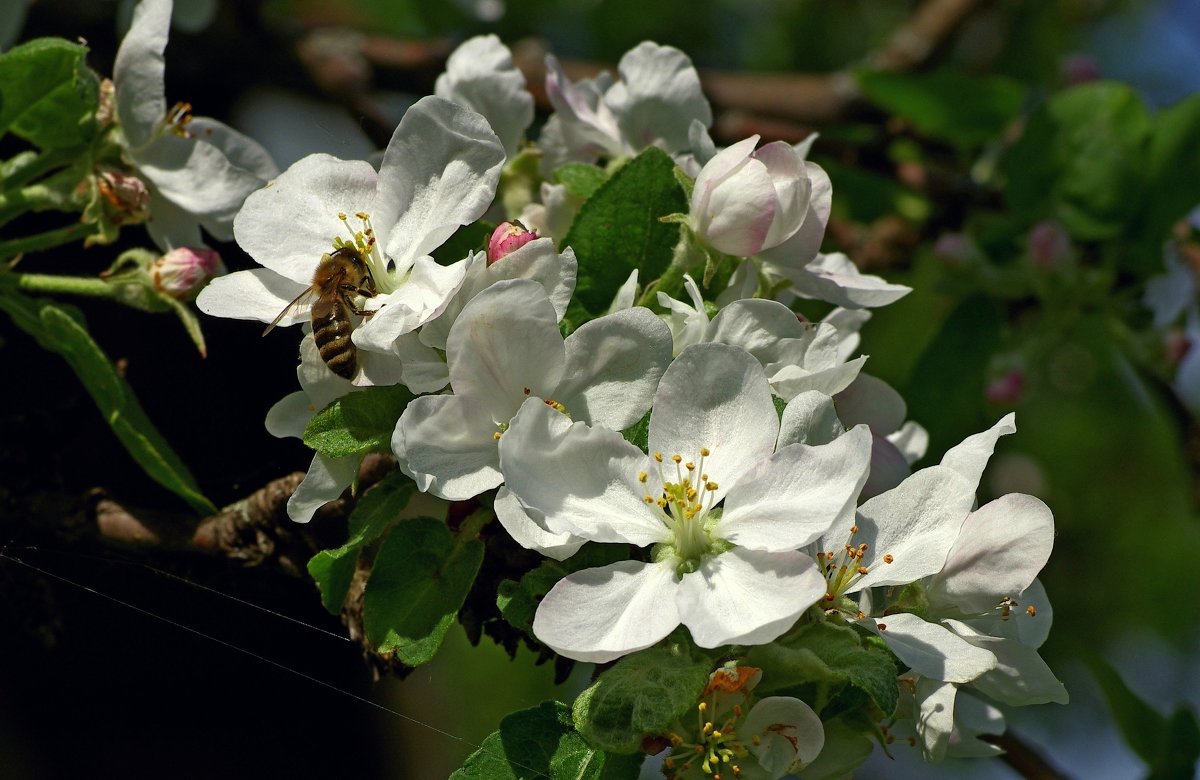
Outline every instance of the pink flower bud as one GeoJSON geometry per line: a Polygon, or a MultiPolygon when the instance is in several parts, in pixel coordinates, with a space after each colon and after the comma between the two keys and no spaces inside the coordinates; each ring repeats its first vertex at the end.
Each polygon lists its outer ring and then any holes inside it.
{"type": "Polygon", "coordinates": [[[1100,79],[1103,75],[1099,64],[1094,56],[1087,54],[1073,54],[1065,58],[1060,65],[1061,78],[1066,85],[1072,86],[1100,79]]]}
{"type": "Polygon", "coordinates": [[[495,229],[489,240],[487,250],[487,262],[489,266],[538,237],[537,233],[529,230],[519,222],[503,222],[495,229]]]}
{"type": "Polygon", "coordinates": [[[1070,261],[1072,247],[1070,238],[1063,227],[1053,220],[1038,222],[1031,231],[1028,238],[1028,251],[1036,267],[1046,270],[1064,267],[1070,261]]]}
{"type": "Polygon", "coordinates": [[[934,256],[939,260],[951,266],[962,266],[974,255],[974,249],[970,241],[963,233],[945,233],[938,238],[932,249],[934,256]]]}
{"type": "Polygon", "coordinates": [[[188,300],[195,296],[210,278],[224,274],[226,270],[217,251],[206,248],[181,247],[170,251],[156,260],[149,269],[156,290],[181,300],[188,300]]]}
{"type": "Polygon", "coordinates": [[[988,384],[985,391],[985,397],[989,403],[1001,405],[1014,405],[1021,400],[1025,384],[1025,375],[1021,370],[1013,368],[1003,375],[992,380],[988,384]]]}

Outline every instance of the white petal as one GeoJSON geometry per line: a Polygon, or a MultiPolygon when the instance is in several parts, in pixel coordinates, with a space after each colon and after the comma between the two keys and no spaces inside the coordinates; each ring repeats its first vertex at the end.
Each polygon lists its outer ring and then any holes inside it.
{"type": "Polygon", "coordinates": [[[1172,323],[1194,302],[1196,293],[1196,283],[1192,271],[1180,258],[1178,249],[1172,244],[1168,244],[1163,258],[1168,273],[1151,278],[1147,281],[1142,303],[1154,313],[1154,327],[1162,328],[1172,323]]]}
{"type": "MultiPolygon", "coordinates": [[[[906,584],[935,573],[941,569],[974,500],[973,492],[958,473],[941,466],[934,466],[917,472],[896,487],[869,500],[859,507],[855,523],[859,529],[852,543],[869,545],[861,563],[870,571],[855,583],[854,590],[883,585],[906,584]],[[884,563],[884,555],[892,555],[892,563],[884,563]]],[[[846,542],[845,530],[835,527],[822,541],[822,550],[840,550],[846,542]]]]}
{"type": "Polygon", "coordinates": [[[368,350],[387,353],[392,351],[397,339],[440,315],[449,302],[463,284],[466,268],[464,260],[444,267],[429,257],[416,258],[408,279],[393,292],[376,296],[368,300],[366,308],[375,310],[375,314],[354,331],[352,339],[357,346],[368,350]]]}
{"type": "Polygon", "coordinates": [[[946,753],[949,757],[985,757],[997,755],[1003,752],[1002,748],[992,743],[979,739],[979,735],[999,735],[1004,733],[1006,726],[1003,713],[999,708],[976,697],[964,690],[959,690],[954,703],[954,727],[946,753]]]}
{"type": "Polygon", "coordinates": [[[912,473],[905,456],[885,437],[873,432],[872,443],[870,474],[859,499],[864,501],[899,486],[912,473]]]}
{"type": "MultiPolygon", "coordinates": [[[[197,307],[203,312],[213,316],[271,322],[294,300],[308,288],[308,283],[298,283],[267,269],[255,269],[247,271],[240,271],[212,279],[201,291],[196,300],[197,307]]],[[[287,311],[278,326],[286,326],[308,321],[311,302],[303,302],[287,311]]]]}
{"type": "Polygon", "coordinates": [[[692,120],[699,120],[706,128],[712,121],[711,110],[701,88],[699,77],[689,58],[680,50],[646,41],[624,54],[618,66],[621,80],[606,92],[604,99],[616,116],[626,142],[638,151],[660,141],[669,153],[689,149],[688,133],[692,120]]]}
{"type": "Polygon", "coordinates": [[[957,690],[956,684],[921,678],[916,681],[915,697],[918,709],[918,717],[917,730],[922,739],[924,750],[928,760],[939,761],[944,758],[954,726],[954,715],[957,690]]]}
{"type": "Polygon", "coordinates": [[[278,176],[280,172],[270,154],[259,142],[219,121],[208,117],[193,117],[186,129],[194,136],[206,143],[215,147],[228,159],[231,165],[251,173],[264,184],[278,176]]]}
{"type": "Polygon", "coordinates": [[[763,245],[768,248],[779,244],[792,236],[800,227],[808,211],[811,185],[805,172],[804,161],[798,157],[790,145],[780,141],[766,144],[754,152],[754,157],[765,165],[774,185],[779,208],[763,245]]]}
{"type": "Polygon", "coordinates": [[[334,400],[354,390],[350,381],[333,373],[328,367],[321,356],[311,332],[302,338],[299,349],[300,362],[297,368],[297,378],[303,390],[316,410],[320,410],[334,400]]]}
{"type": "Polygon", "coordinates": [[[1054,527],[1052,514],[1047,506],[1037,498],[1022,494],[1008,494],[980,508],[968,516],[942,570],[927,588],[932,605],[961,610],[962,614],[982,613],[995,608],[1002,597],[1022,592],[1031,584],[1047,561],[1053,546],[1054,527]]]}
{"type": "Polygon", "coordinates": [[[145,223],[147,231],[157,246],[165,252],[181,247],[195,247],[204,245],[200,229],[200,220],[198,216],[175,204],[150,183],[149,217],[145,223]]]}
{"type": "Polygon", "coordinates": [[[496,440],[497,427],[484,406],[462,396],[423,396],[410,402],[397,422],[392,441],[392,447],[405,472],[412,476],[420,489],[447,500],[464,500],[502,484],[496,440]]]}
{"type": "Polygon", "coordinates": [[[308,284],[323,254],[332,250],[334,237],[351,238],[347,228],[338,218],[339,212],[349,215],[354,226],[353,214],[360,211],[371,213],[378,174],[368,163],[360,161],[344,161],[325,154],[316,154],[303,158],[285,171],[272,183],[248,196],[234,221],[234,233],[239,245],[259,263],[296,282],[308,284]]]}
{"type": "Polygon", "coordinates": [[[399,337],[394,344],[394,352],[402,363],[402,381],[413,393],[425,393],[436,392],[446,387],[449,382],[448,367],[442,354],[436,350],[423,344],[416,333],[409,333],[399,337]]]}
{"type": "Polygon", "coordinates": [[[926,429],[914,421],[907,421],[897,430],[886,437],[901,453],[910,465],[923,458],[928,448],[929,435],[926,429]]]}
{"type": "Polygon", "coordinates": [[[834,399],[839,418],[848,426],[864,423],[870,426],[874,432],[885,435],[897,430],[903,423],[907,414],[906,404],[898,392],[885,382],[869,374],[859,374],[856,379],[834,399]]]}
{"type": "Polygon", "coordinates": [[[912,291],[907,286],[888,283],[878,276],[862,274],[845,255],[837,253],[821,256],[801,268],[780,270],[794,285],[793,291],[802,297],[818,299],[848,308],[874,308],[892,303],[912,291]]]}
{"type": "Polygon", "coordinates": [[[705,458],[706,471],[719,487],[713,500],[717,502],[744,473],[771,454],[778,434],[778,420],[767,381],[761,367],[750,354],[739,348],[709,342],[689,347],[667,368],[655,397],[649,431],[650,453],[661,452],[667,457],[680,453],[685,460],[699,460],[701,447],[707,447],[711,453],[705,458]]]}
{"type": "Polygon", "coordinates": [[[532,122],[534,115],[534,101],[527,89],[524,76],[514,65],[511,53],[495,35],[475,36],[462,44],[450,55],[446,65],[446,72],[438,77],[435,87],[435,95],[459,104],[484,116],[500,140],[508,156],[513,157],[518,151],[526,129],[532,122]]]}
{"type": "Polygon", "coordinates": [[[812,371],[793,366],[769,367],[769,378],[774,392],[785,400],[790,400],[801,393],[818,392],[827,395],[839,394],[853,383],[860,375],[861,368],[868,357],[862,356],[827,369],[812,371]]]}
{"type": "Polygon", "coordinates": [[[575,419],[615,430],[623,430],[638,421],[649,408],[660,379],[671,360],[672,344],[670,332],[662,320],[643,307],[628,309],[598,318],[583,325],[566,339],[566,367],[563,373],[564,380],[555,392],[555,398],[565,406],[575,419]]]}
{"type": "Polygon", "coordinates": [[[836,413],[833,400],[830,396],[820,392],[808,391],[795,396],[786,406],[781,418],[779,434],[776,449],[781,449],[796,442],[811,445],[827,444],[843,434],[846,430],[836,413]]]}
{"type": "Polygon", "coordinates": [[[881,636],[898,658],[910,668],[924,677],[955,683],[966,683],[995,668],[997,661],[995,655],[987,650],[976,647],[943,626],[928,622],[911,613],[898,613],[879,618],[866,618],[858,622],[881,636]],[[880,624],[887,627],[880,630],[880,624]]]}
{"type": "Polygon", "coordinates": [[[797,770],[814,761],[824,746],[824,728],[821,720],[810,707],[801,700],[792,697],[775,696],[763,698],[755,704],[738,730],[743,740],[748,736],[760,738],[750,749],[762,767],[775,777],[797,770]]]}
{"type": "Polygon", "coordinates": [[[308,422],[318,409],[311,403],[307,394],[302,391],[296,391],[286,396],[271,407],[266,415],[265,426],[268,432],[273,436],[280,438],[290,437],[301,438],[308,422]]]}
{"type": "Polygon", "coordinates": [[[415,259],[426,255],[445,241],[460,227],[478,219],[491,203],[505,158],[504,148],[483,116],[436,96],[426,96],[407,110],[388,145],[381,165],[377,210],[380,223],[388,226],[386,250],[402,272],[415,259]]]}
{"type": "Polygon", "coordinates": [[[448,370],[455,394],[469,397],[487,409],[495,422],[508,422],[526,398],[556,399],[555,392],[562,378],[566,357],[565,347],[557,323],[556,315],[541,285],[530,280],[511,280],[495,284],[476,296],[463,310],[450,333],[447,345],[448,370]]]}
{"type": "Polygon", "coordinates": [[[832,200],[832,186],[828,174],[817,164],[805,161],[805,173],[810,184],[809,205],[801,225],[792,236],[778,246],[764,250],[761,254],[763,259],[786,275],[789,268],[803,273],[802,269],[818,256],[831,210],[832,200]]]}
{"type": "Polygon", "coordinates": [[[973,645],[993,653],[997,659],[997,667],[972,682],[972,686],[987,696],[1003,704],[1021,706],[1054,702],[1066,705],[1069,698],[1065,688],[1038,654],[1036,649],[1012,640],[978,634],[968,626],[957,621],[947,620],[946,624],[973,645]]]}
{"type": "MultiPolygon", "coordinates": [[[[703,199],[703,210],[692,210],[692,223],[696,230],[707,242],[720,251],[733,256],[748,256],[758,253],[765,244],[777,215],[778,205],[772,180],[765,166],[753,158],[746,158],[730,173],[721,179],[705,180],[701,191],[704,170],[697,180],[693,198],[695,204],[698,192],[703,199]]],[[[718,164],[728,149],[717,155],[709,165],[718,164]]]]}
{"type": "Polygon", "coordinates": [[[561,561],[571,557],[587,540],[569,533],[552,533],[543,528],[534,521],[516,497],[505,487],[501,487],[497,494],[494,504],[496,518],[517,543],[528,549],[534,550],[553,559],[561,561]]]}
{"type": "Polygon", "coordinates": [[[724,513],[713,529],[713,533],[740,546],[760,550],[787,550],[805,546],[823,535],[838,518],[851,516],[859,492],[867,477],[871,445],[870,431],[864,426],[859,426],[829,443],[818,446],[795,444],[784,448],[740,479],[726,496],[724,513]]]}
{"type": "Polygon", "coordinates": [[[735,301],[719,311],[708,326],[704,341],[713,341],[743,347],[764,365],[782,360],[781,340],[811,340],[811,335],[792,310],[777,301],[751,298],[735,301]]]}
{"type": "Polygon", "coordinates": [[[159,123],[165,118],[166,108],[164,77],[165,68],[163,55],[168,38],[172,8],[172,0],[144,0],[135,7],[131,25],[119,47],[113,67],[115,108],[124,134],[131,147],[140,147],[148,141],[159,123]]]}
{"type": "Polygon", "coordinates": [[[639,269],[635,268],[625,282],[618,289],[610,306],[606,313],[610,314],[615,312],[633,307],[637,294],[639,269]]]}
{"type": "Polygon", "coordinates": [[[358,372],[352,383],[357,387],[383,386],[394,385],[402,383],[404,374],[402,362],[395,354],[369,351],[360,349],[357,353],[358,365],[358,372]]]}
{"type": "Polygon", "coordinates": [[[977,489],[980,479],[1000,436],[1016,432],[1014,413],[1008,413],[989,430],[967,437],[964,441],[947,451],[941,461],[942,465],[951,468],[960,473],[971,486],[973,491],[977,489]]]}
{"type": "Polygon", "coordinates": [[[534,618],[533,631],[538,639],[561,655],[580,661],[604,663],[631,652],[649,647],[665,637],[680,623],[673,596],[677,588],[674,571],[667,565],[626,561],[575,573],[559,581],[541,601],[534,618]]]}
{"type": "Polygon", "coordinates": [[[734,548],[724,553],[708,558],[697,571],[685,575],[679,585],[676,597],[680,621],[688,627],[695,642],[702,647],[710,648],[728,644],[764,644],[788,631],[803,612],[825,594],[826,584],[811,557],[797,551],[767,552],[734,548]]]}
{"type": "Polygon", "coordinates": [[[643,501],[645,494],[656,495],[657,485],[638,483],[638,473],[647,470],[647,456],[614,431],[573,422],[535,398],[524,404],[499,442],[501,469],[508,487],[527,507],[542,514],[550,531],[568,531],[594,541],[626,542],[642,546],[671,539],[657,506],[643,501]]]}
{"type": "Polygon", "coordinates": [[[310,521],[317,510],[325,504],[338,498],[351,484],[357,472],[360,458],[354,455],[334,459],[318,454],[314,458],[302,482],[287,502],[287,512],[292,521],[304,523],[310,521]]]}

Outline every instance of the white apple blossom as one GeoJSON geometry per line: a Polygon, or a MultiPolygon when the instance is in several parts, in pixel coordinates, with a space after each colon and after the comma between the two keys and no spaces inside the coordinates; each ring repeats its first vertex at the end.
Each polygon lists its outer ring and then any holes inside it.
{"type": "Polygon", "coordinates": [[[794,235],[805,221],[813,186],[806,171],[806,162],[785,142],[771,142],[756,150],[759,136],[755,135],[722,150],[704,165],[696,179],[690,203],[689,225],[694,233],[715,249],[729,255],[744,257],[778,246],[794,235]]]}
{"type": "Polygon", "coordinates": [[[500,140],[509,159],[513,158],[519,150],[526,130],[534,119],[534,101],[527,89],[524,76],[514,64],[511,52],[495,35],[473,37],[460,45],[448,58],[445,71],[436,81],[434,94],[470,109],[484,116],[500,140]]]}
{"type": "Polygon", "coordinates": [[[249,195],[279,172],[272,159],[258,143],[215,120],[190,115],[190,104],[180,103],[168,109],[165,97],[164,58],[173,7],[172,0],[142,0],[134,10],[132,23],[117,52],[113,72],[115,111],[120,130],[119,137],[125,158],[149,184],[149,234],[164,251],[184,246],[202,247],[201,227],[220,240],[230,240],[233,218],[249,195]]]}
{"type": "MultiPolygon", "coordinates": [[[[475,221],[492,202],[505,151],[482,116],[432,95],[417,102],[405,114],[387,147],[378,175],[365,161],[344,161],[321,153],[301,159],[267,187],[252,194],[235,220],[235,236],[241,246],[264,268],[230,274],[209,285],[197,300],[200,309],[214,315],[270,322],[311,284],[313,273],[324,254],[346,244],[358,249],[369,268],[379,295],[366,299],[365,308],[374,312],[352,332],[363,369],[355,381],[363,385],[396,383],[399,379],[399,362],[393,351],[397,339],[438,316],[465,281],[466,261],[443,267],[428,255],[462,226],[475,221]]],[[[286,326],[306,319],[309,307],[296,305],[280,322],[286,326]]]]}
{"type": "Polygon", "coordinates": [[[821,447],[797,443],[776,448],[780,427],[766,378],[756,359],[740,348],[715,343],[696,345],[684,351],[666,371],[655,395],[650,422],[648,456],[611,430],[574,422],[541,402],[526,401],[500,441],[500,464],[508,488],[544,529],[597,541],[654,546],[649,563],[632,560],[572,574],[560,581],[541,602],[534,621],[534,634],[558,653],[579,660],[603,662],[656,643],[682,623],[701,647],[769,642],[790,628],[803,611],[825,594],[824,583],[812,559],[798,551],[851,511],[867,472],[870,433],[862,426],[821,447]]]}
{"type": "Polygon", "coordinates": [[[526,399],[534,398],[578,420],[619,430],[638,422],[648,408],[655,389],[670,358],[670,341],[666,326],[646,308],[630,309],[590,321],[564,340],[558,328],[559,313],[540,284],[528,279],[500,281],[477,295],[464,308],[445,340],[449,378],[454,395],[428,395],[411,401],[397,423],[392,445],[404,471],[412,476],[420,489],[446,499],[461,501],[502,484],[497,443],[526,399]]]}
{"type": "Polygon", "coordinates": [[[658,146],[671,155],[682,155],[690,151],[689,129],[694,119],[706,127],[712,123],[711,109],[701,89],[699,77],[688,57],[677,49],[646,41],[628,51],[618,63],[619,78],[615,83],[607,72],[572,84],[552,54],[546,57],[546,91],[555,112],[543,128],[539,141],[546,176],[562,164],[575,161],[591,162],[600,157],[619,158],[633,155],[649,146],[658,146]]]}
{"type": "Polygon", "coordinates": [[[835,401],[838,417],[847,425],[866,424],[872,429],[873,445],[871,473],[863,492],[863,497],[868,498],[895,487],[911,473],[911,465],[925,455],[929,439],[927,431],[915,421],[906,421],[907,406],[900,394],[888,384],[869,374],[858,374],[849,385],[836,394],[835,401]]]}

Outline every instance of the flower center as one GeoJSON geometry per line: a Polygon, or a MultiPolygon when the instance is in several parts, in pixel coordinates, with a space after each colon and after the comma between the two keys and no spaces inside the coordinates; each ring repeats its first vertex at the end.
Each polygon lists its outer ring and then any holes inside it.
{"type": "MultiPolygon", "coordinates": [[[[552,399],[542,399],[547,406],[570,419],[571,415],[563,404],[552,399]]],[[[503,434],[511,426],[509,421],[497,422],[497,430],[493,434],[493,439],[499,441],[503,434]]],[[[532,390],[528,387],[523,387],[523,395],[527,397],[531,396],[532,390]]]]}
{"type": "MultiPolygon", "coordinates": [[[[735,729],[743,719],[744,711],[742,704],[730,701],[746,701],[751,687],[757,683],[759,670],[751,667],[735,667],[731,664],[714,672],[696,709],[695,725],[689,735],[693,741],[688,741],[677,733],[669,733],[672,751],[664,761],[664,767],[670,777],[680,780],[687,777],[706,778],[710,780],[741,777],[743,770],[739,761],[750,755],[750,751],[735,729]],[[714,722],[714,718],[721,721],[719,725],[714,722]]],[[[754,745],[759,745],[760,737],[756,734],[751,738],[754,745]]]]}
{"type": "MultiPolygon", "coordinates": [[[[690,460],[685,462],[681,454],[674,454],[667,458],[660,452],[653,453],[662,486],[661,494],[657,497],[647,493],[643,499],[647,504],[657,505],[662,514],[663,523],[673,532],[673,541],[656,546],[653,555],[656,560],[674,558],[679,576],[696,570],[706,556],[721,551],[722,540],[714,539],[710,532],[721,512],[713,508],[715,493],[719,486],[704,469],[705,458],[711,453],[708,447],[700,447],[698,462],[690,460]],[[669,477],[671,467],[667,462],[673,463],[674,477],[669,477]]],[[[638,474],[639,483],[646,484],[650,477],[645,471],[638,474]]]]}
{"type": "Polygon", "coordinates": [[[331,242],[334,250],[349,248],[355,249],[368,265],[378,293],[388,293],[394,291],[404,279],[394,280],[388,273],[386,259],[379,247],[371,222],[370,214],[359,210],[352,216],[358,220],[360,226],[356,229],[352,226],[348,215],[344,212],[339,212],[337,216],[344,226],[350,238],[335,236],[331,242]]]}
{"type": "MultiPolygon", "coordinates": [[[[863,563],[870,546],[866,543],[854,544],[854,537],[861,529],[855,524],[850,526],[850,531],[847,541],[839,551],[817,551],[817,561],[827,581],[826,602],[833,602],[840,598],[857,582],[871,570],[863,563]]],[[[885,566],[894,562],[894,556],[889,553],[883,555],[881,559],[885,566]]]]}

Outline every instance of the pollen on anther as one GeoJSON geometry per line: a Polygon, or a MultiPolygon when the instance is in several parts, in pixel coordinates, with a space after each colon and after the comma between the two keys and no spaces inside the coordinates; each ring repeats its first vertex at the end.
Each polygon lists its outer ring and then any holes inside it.
{"type": "Polygon", "coordinates": [[[655,504],[655,498],[649,495],[645,495],[643,500],[647,504],[655,504]]]}
{"type": "Polygon", "coordinates": [[[690,461],[684,464],[686,469],[690,471],[694,470],[696,466],[694,462],[690,461]]]}
{"type": "Polygon", "coordinates": [[[671,459],[674,463],[679,464],[682,462],[682,458],[680,454],[676,454],[671,457],[671,459]]]}
{"type": "Polygon", "coordinates": [[[850,531],[851,535],[858,533],[859,529],[859,527],[855,524],[851,526],[850,531]]]}
{"type": "Polygon", "coordinates": [[[884,555],[882,559],[885,564],[890,564],[894,562],[894,558],[890,553],[884,555]]]}
{"type": "Polygon", "coordinates": [[[527,387],[523,387],[523,394],[527,396],[531,394],[531,389],[527,387]]]}
{"type": "Polygon", "coordinates": [[[719,485],[714,481],[709,481],[705,483],[705,488],[710,491],[714,491],[718,489],[719,485]]]}
{"type": "Polygon", "coordinates": [[[344,221],[348,218],[346,213],[344,212],[339,211],[337,215],[340,221],[344,221]]]}
{"type": "Polygon", "coordinates": [[[363,211],[359,211],[354,214],[358,219],[363,220],[369,219],[369,214],[363,211]]]}
{"type": "Polygon", "coordinates": [[[702,457],[706,457],[710,455],[710,450],[706,447],[701,447],[699,452],[702,457]]]}
{"type": "Polygon", "coordinates": [[[885,631],[887,627],[886,624],[882,623],[877,623],[877,629],[881,631],[885,631]]]}
{"type": "Polygon", "coordinates": [[[1037,613],[1036,607],[1032,603],[1026,607],[1026,612],[1030,617],[1035,617],[1037,613]]]}
{"type": "Polygon", "coordinates": [[[647,482],[648,478],[648,473],[644,472],[639,472],[638,477],[638,481],[643,484],[647,482]]]}
{"type": "Polygon", "coordinates": [[[857,570],[858,574],[866,576],[865,575],[869,573],[868,567],[864,566],[860,566],[857,570]]]}
{"type": "Polygon", "coordinates": [[[502,435],[501,432],[498,431],[493,433],[493,438],[496,442],[500,440],[502,435]]]}
{"type": "Polygon", "coordinates": [[[657,463],[663,463],[663,454],[660,452],[655,452],[653,456],[657,463]]]}

